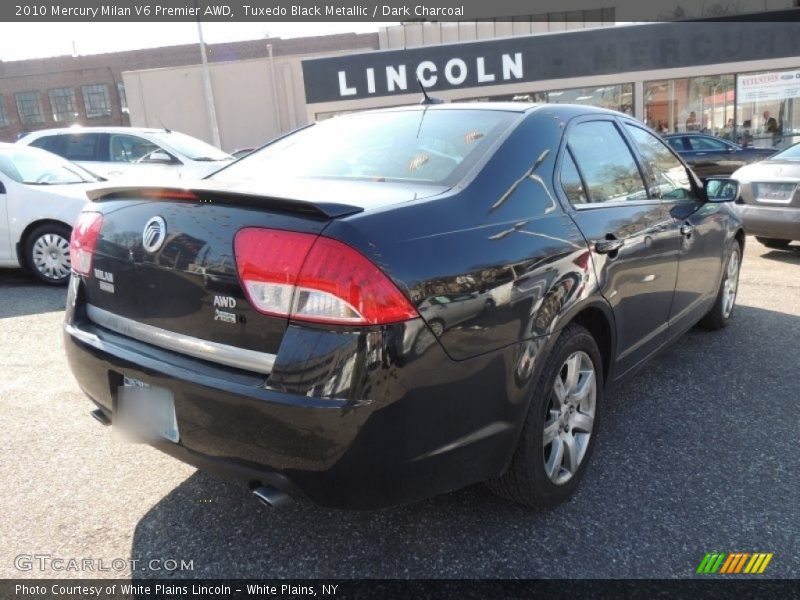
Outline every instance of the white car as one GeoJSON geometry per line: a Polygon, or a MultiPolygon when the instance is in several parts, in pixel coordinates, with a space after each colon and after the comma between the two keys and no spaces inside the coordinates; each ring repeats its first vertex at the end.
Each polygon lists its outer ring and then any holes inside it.
{"type": "Polygon", "coordinates": [[[80,166],[40,149],[0,143],[0,267],[26,267],[41,281],[56,285],[66,284],[70,274],[69,244],[72,226],[88,199],[87,192],[102,185],[102,180],[80,166]]]}
{"type": "Polygon", "coordinates": [[[68,159],[108,179],[135,177],[139,180],[199,179],[231,163],[234,157],[205,142],[185,134],[165,129],[158,129],[127,127],[71,127],[69,128],[40,130],[24,136],[15,143],[38,147],[68,159]]]}

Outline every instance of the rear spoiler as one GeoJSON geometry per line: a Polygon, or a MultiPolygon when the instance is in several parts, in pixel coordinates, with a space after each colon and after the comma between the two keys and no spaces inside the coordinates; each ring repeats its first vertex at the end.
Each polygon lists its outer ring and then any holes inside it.
{"type": "Polygon", "coordinates": [[[345,204],[314,201],[213,189],[194,189],[163,187],[131,186],[116,186],[87,191],[88,198],[94,202],[102,202],[116,200],[144,200],[185,201],[201,203],[237,206],[249,206],[293,213],[300,213],[319,218],[336,218],[364,211],[363,207],[345,204]]]}

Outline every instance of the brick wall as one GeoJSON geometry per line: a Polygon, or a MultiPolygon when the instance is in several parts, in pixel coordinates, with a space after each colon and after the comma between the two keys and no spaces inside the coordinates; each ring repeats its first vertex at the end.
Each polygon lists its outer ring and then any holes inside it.
{"type": "MultiPolygon", "coordinates": [[[[88,126],[129,125],[128,117],[122,110],[117,84],[123,81],[121,73],[127,71],[200,64],[200,53],[198,44],[176,46],[74,57],[67,56],[6,62],[0,61],[0,101],[5,107],[5,123],[0,105],[0,141],[15,141],[20,134],[40,129],[67,126],[76,123],[88,126]],[[111,114],[88,118],[83,86],[102,84],[107,86],[111,114]],[[50,90],[72,88],[74,95],[75,114],[60,121],[55,121],[49,95],[50,90]],[[43,121],[35,123],[21,123],[17,105],[17,94],[37,91],[43,121]]],[[[266,57],[268,44],[272,44],[274,56],[281,56],[379,47],[378,34],[362,34],[349,33],[323,36],[287,39],[278,38],[208,45],[208,58],[212,63],[266,57]]]]}

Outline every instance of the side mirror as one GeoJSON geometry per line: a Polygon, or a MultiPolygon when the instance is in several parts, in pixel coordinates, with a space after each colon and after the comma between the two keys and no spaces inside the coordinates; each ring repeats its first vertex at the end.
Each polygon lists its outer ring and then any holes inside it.
{"type": "Polygon", "coordinates": [[[141,159],[141,162],[149,163],[164,164],[173,164],[175,161],[172,156],[165,151],[161,150],[155,150],[150,153],[141,159]]]}
{"type": "Polygon", "coordinates": [[[726,178],[709,178],[705,180],[705,191],[708,202],[732,202],[738,199],[741,191],[739,182],[735,180],[726,178]]]}

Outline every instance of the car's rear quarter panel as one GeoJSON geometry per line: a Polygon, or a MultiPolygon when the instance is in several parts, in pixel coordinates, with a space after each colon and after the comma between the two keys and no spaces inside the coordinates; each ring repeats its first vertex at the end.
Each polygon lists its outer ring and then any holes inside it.
{"type": "Polygon", "coordinates": [[[592,292],[593,276],[585,239],[562,207],[552,187],[553,170],[564,123],[553,115],[544,112],[530,115],[512,132],[469,185],[434,200],[408,203],[385,210],[362,213],[332,222],[324,234],[350,243],[376,263],[408,294],[426,321],[441,319],[445,326],[440,341],[452,359],[461,360],[551,333],[558,325],[558,318],[592,292]],[[474,294],[467,311],[464,306],[432,308],[430,299],[442,294],[474,294]],[[448,309],[459,314],[448,319],[448,309]]]}

